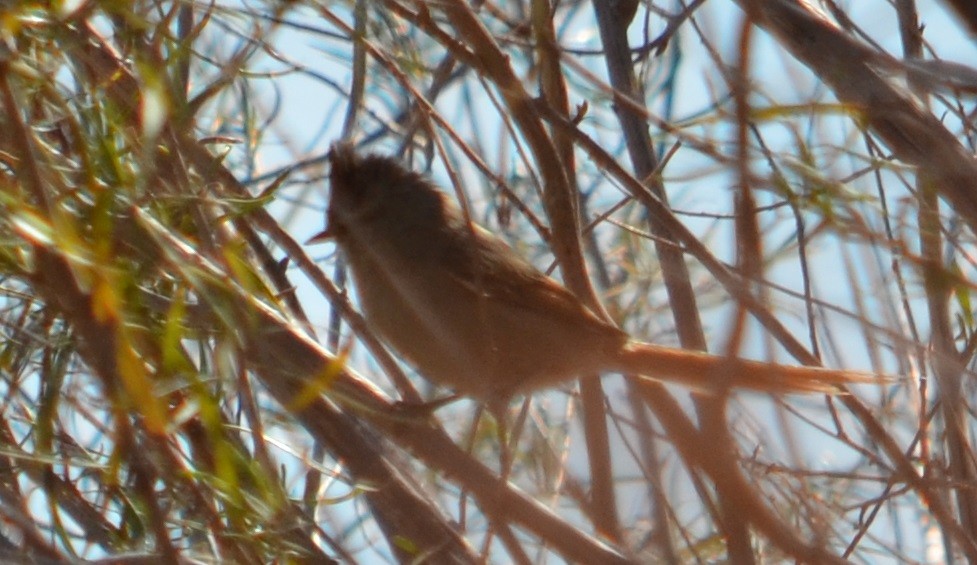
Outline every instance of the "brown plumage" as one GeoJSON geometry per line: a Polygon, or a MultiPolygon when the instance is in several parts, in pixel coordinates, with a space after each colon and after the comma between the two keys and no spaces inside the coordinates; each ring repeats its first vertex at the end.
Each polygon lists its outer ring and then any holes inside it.
{"type": "Polygon", "coordinates": [[[496,404],[508,401],[513,395],[550,387],[577,377],[609,371],[638,374],[707,391],[718,384],[776,393],[824,391],[838,391],[837,384],[872,381],[872,376],[849,372],[739,360],[636,342],[586,308],[573,294],[522,259],[500,239],[466,220],[455,204],[424,177],[406,169],[391,158],[376,155],[358,156],[349,144],[337,144],[331,154],[331,194],[327,217],[327,230],[312,240],[333,237],[346,256],[367,321],[393,348],[416,367],[423,376],[456,392],[496,404]]]}

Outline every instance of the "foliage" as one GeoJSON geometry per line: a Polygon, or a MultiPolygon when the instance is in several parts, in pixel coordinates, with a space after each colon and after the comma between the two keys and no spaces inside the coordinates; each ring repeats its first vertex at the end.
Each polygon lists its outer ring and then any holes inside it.
{"type": "Polygon", "coordinates": [[[848,10],[826,0],[823,13],[791,0],[436,3],[413,1],[198,3],[144,2],[5,3],[0,9],[0,328],[0,554],[4,559],[263,562],[396,561],[603,562],[916,560],[949,553],[977,562],[977,467],[971,430],[975,339],[972,245],[977,224],[977,174],[971,126],[977,71],[946,60],[951,49],[971,48],[977,22],[964,3],[862,2],[848,10]],[[616,322],[643,340],[722,354],[867,371],[885,378],[828,396],[777,396],[645,386],[614,376],[532,396],[498,423],[464,399],[427,413],[415,404],[439,396],[385,350],[361,318],[332,245],[305,249],[301,242],[321,229],[325,157],[332,140],[355,139],[363,150],[397,154],[461,199],[474,217],[585,299],[601,303],[616,322]]]}

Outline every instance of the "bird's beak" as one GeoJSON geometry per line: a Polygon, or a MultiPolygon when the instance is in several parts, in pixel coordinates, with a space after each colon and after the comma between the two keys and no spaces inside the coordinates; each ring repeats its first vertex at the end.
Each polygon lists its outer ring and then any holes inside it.
{"type": "Polygon", "coordinates": [[[335,231],[327,227],[326,229],[310,238],[306,243],[306,245],[311,244],[323,243],[328,241],[335,236],[335,231]]]}

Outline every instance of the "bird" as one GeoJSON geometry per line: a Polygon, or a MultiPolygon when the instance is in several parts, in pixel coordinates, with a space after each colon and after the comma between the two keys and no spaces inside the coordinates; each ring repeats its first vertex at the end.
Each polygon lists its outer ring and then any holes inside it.
{"type": "Polygon", "coordinates": [[[756,361],[640,342],[586,307],[580,299],[552,278],[539,271],[501,239],[468,219],[458,206],[426,176],[411,170],[394,158],[378,154],[359,154],[350,142],[338,142],[328,154],[330,193],[324,230],[309,239],[313,243],[333,240],[345,257],[367,324],[427,380],[495,407],[506,405],[513,397],[553,387],[589,375],[620,373],[682,385],[703,393],[728,387],[770,393],[844,393],[844,385],[878,380],[872,375],[858,372],[756,361]]]}

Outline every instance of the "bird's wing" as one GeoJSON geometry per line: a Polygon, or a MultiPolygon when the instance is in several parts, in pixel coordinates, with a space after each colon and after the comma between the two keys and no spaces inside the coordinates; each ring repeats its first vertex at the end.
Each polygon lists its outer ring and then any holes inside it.
{"type": "Polygon", "coordinates": [[[554,318],[554,322],[570,324],[577,323],[600,335],[626,337],[625,333],[601,319],[590,310],[572,293],[553,279],[543,274],[519,256],[502,241],[476,227],[477,231],[468,231],[466,236],[473,239],[458,242],[447,249],[449,256],[445,258],[455,267],[450,270],[454,281],[475,295],[504,303],[515,309],[535,311],[541,316],[554,318]],[[500,252],[513,259],[503,264],[489,262],[486,258],[497,257],[500,252]]]}

